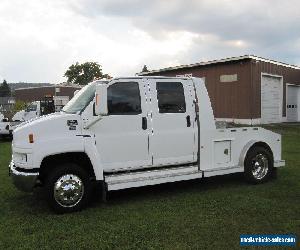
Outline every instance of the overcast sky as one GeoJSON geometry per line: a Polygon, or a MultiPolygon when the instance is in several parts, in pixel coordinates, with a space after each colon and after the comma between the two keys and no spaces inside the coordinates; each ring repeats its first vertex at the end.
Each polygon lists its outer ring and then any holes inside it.
{"type": "Polygon", "coordinates": [[[96,61],[102,65],[104,73],[108,73],[114,76],[133,75],[141,70],[145,63],[150,70],[159,68],[247,54],[252,54],[293,64],[300,65],[300,0],[294,0],[181,0],[148,0],[144,1],[134,0],[0,0],[0,81],[6,78],[8,82],[49,82],[56,83],[65,81],[63,74],[70,65],[75,62],[96,61]]]}

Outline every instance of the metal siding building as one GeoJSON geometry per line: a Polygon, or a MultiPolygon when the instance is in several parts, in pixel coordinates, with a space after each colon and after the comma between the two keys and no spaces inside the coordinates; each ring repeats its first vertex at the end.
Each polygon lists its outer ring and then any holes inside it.
{"type": "Polygon", "coordinates": [[[20,101],[29,102],[41,100],[46,96],[52,96],[50,97],[57,96],[67,96],[70,100],[73,96],[75,91],[82,88],[79,86],[59,86],[61,85],[55,86],[56,85],[52,86],[38,87],[20,88],[15,90],[15,97],[16,101],[20,101]]]}
{"type": "Polygon", "coordinates": [[[219,120],[232,121],[238,123],[252,124],[267,123],[272,123],[288,121],[300,121],[300,67],[274,61],[254,56],[243,56],[218,60],[157,70],[141,73],[138,75],[183,76],[204,77],[214,112],[215,117],[219,120]],[[290,104],[288,99],[293,99],[294,104],[290,104]],[[296,95],[294,89],[298,90],[296,95]],[[292,87],[294,91],[289,91],[292,87]],[[288,117],[285,116],[288,112],[288,117]],[[286,101],[286,94],[288,98],[286,101]]]}

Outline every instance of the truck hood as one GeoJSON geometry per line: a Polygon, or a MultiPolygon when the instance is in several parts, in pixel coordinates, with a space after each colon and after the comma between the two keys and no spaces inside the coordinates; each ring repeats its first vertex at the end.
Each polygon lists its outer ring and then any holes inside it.
{"type": "Polygon", "coordinates": [[[74,136],[81,134],[82,126],[81,119],[80,115],[76,114],[65,114],[67,113],[54,113],[49,115],[43,116],[37,118],[23,123],[16,128],[13,132],[13,144],[15,147],[26,148],[32,148],[33,144],[38,144],[41,142],[49,141],[55,141],[55,138],[59,137],[60,138],[74,136]],[[29,143],[29,134],[32,134],[33,136],[34,143],[29,143]]]}

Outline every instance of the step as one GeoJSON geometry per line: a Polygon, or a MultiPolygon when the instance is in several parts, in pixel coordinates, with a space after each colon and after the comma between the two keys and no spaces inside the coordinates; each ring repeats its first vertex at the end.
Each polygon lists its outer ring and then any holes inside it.
{"type": "Polygon", "coordinates": [[[198,170],[198,166],[178,166],[176,167],[169,168],[150,170],[144,171],[140,171],[125,173],[119,173],[109,174],[105,175],[105,183],[106,181],[108,191],[113,190],[117,190],[136,187],[159,184],[164,183],[173,182],[192,179],[202,178],[202,171],[198,170]]]}

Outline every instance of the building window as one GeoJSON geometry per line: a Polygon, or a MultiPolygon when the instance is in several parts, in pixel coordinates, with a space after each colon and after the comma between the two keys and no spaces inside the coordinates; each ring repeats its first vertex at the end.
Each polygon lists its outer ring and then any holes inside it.
{"type": "Polygon", "coordinates": [[[234,82],[238,81],[238,77],[237,74],[234,74],[230,75],[220,75],[220,82],[225,83],[234,82]]]}
{"type": "Polygon", "coordinates": [[[188,78],[193,77],[193,74],[191,73],[189,74],[176,75],[176,77],[187,77],[188,78]]]}
{"type": "Polygon", "coordinates": [[[108,89],[108,110],[109,114],[114,115],[131,115],[140,114],[141,112],[141,99],[140,94],[139,87],[138,83],[134,82],[120,82],[109,86],[108,89]]]}
{"type": "Polygon", "coordinates": [[[159,113],[185,113],[186,111],[186,106],[185,102],[184,89],[182,83],[178,82],[157,82],[156,86],[158,103],[159,113]]]}

